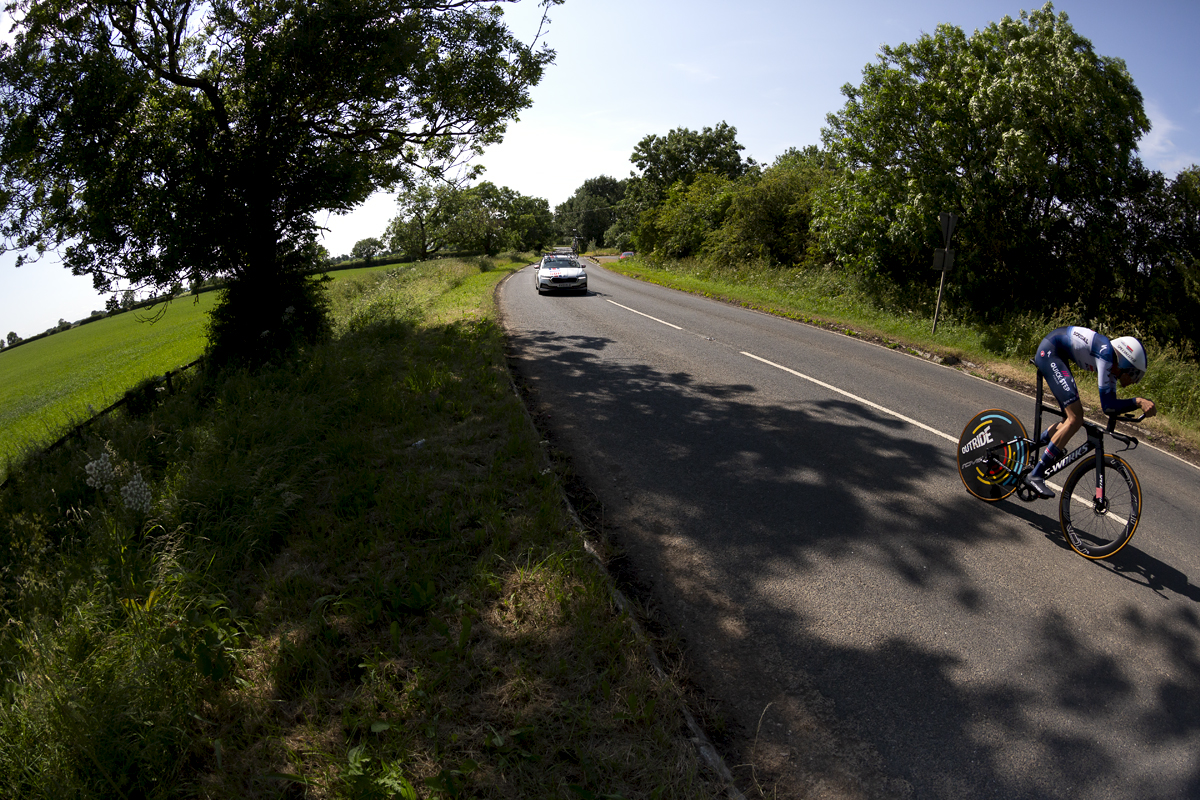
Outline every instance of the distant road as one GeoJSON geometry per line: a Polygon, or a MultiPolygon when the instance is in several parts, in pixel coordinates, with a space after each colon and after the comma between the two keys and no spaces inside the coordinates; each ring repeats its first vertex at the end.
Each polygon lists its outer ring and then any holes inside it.
{"type": "Polygon", "coordinates": [[[753,761],[786,798],[822,783],[829,796],[852,796],[856,780],[867,795],[960,798],[1200,798],[1200,605],[1198,537],[1200,470],[1146,445],[1127,455],[1143,486],[1145,514],[1135,539],[1110,562],[1089,562],[1068,549],[1058,533],[1057,502],[986,504],[967,495],[955,469],[954,444],[972,413],[1001,406],[1031,423],[1032,400],[957,371],[845,336],[650,285],[591,267],[588,296],[537,296],[528,268],[505,281],[498,297],[519,370],[532,386],[558,440],[604,505],[608,531],[627,552],[636,575],[683,637],[700,680],[731,724],[725,744],[730,767],[753,761]]]}

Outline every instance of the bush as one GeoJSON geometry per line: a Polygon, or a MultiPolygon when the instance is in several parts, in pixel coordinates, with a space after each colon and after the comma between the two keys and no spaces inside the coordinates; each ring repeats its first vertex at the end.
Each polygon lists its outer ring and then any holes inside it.
{"type": "Polygon", "coordinates": [[[331,331],[327,291],[328,275],[309,276],[297,271],[284,271],[272,281],[264,281],[261,276],[253,275],[229,279],[210,315],[208,330],[209,347],[206,354],[208,361],[217,368],[232,365],[256,368],[273,359],[278,359],[327,339],[331,331]]]}

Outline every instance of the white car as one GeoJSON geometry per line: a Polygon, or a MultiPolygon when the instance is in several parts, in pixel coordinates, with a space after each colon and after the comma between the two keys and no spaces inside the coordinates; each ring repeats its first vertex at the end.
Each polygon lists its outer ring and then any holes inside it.
{"type": "Polygon", "coordinates": [[[576,258],[568,255],[545,255],[533,271],[535,287],[539,294],[549,291],[576,291],[582,293],[587,293],[587,275],[585,269],[576,258]]]}

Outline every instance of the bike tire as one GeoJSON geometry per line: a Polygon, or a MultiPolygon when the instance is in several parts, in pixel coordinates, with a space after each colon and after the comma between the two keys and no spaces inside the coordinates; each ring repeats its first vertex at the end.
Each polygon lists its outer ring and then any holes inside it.
{"type": "Polygon", "coordinates": [[[1018,487],[1020,473],[1026,465],[1029,455],[1028,439],[1024,428],[1018,417],[1000,409],[988,409],[977,414],[967,423],[960,438],[957,455],[960,478],[970,494],[988,502],[995,502],[1010,496],[1018,487]],[[991,461],[993,455],[999,464],[991,461]]]}
{"type": "Polygon", "coordinates": [[[1087,558],[1096,560],[1110,557],[1123,548],[1133,536],[1139,523],[1142,501],[1140,485],[1134,472],[1127,462],[1114,454],[1105,454],[1103,482],[1105,497],[1103,507],[1096,507],[1094,474],[1097,455],[1091,453],[1075,467],[1064,484],[1059,503],[1060,522],[1063,533],[1072,549],[1087,558]]]}

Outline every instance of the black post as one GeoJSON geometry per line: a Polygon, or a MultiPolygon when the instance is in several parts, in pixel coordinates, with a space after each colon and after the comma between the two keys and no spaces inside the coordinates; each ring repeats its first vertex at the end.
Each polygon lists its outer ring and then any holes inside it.
{"type": "Polygon", "coordinates": [[[943,212],[939,216],[939,221],[943,236],[944,248],[935,250],[933,268],[939,270],[941,274],[933,324],[932,332],[935,336],[937,327],[944,287],[946,273],[952,269],[956,252],[948,247],[958,219],[958,214],[943,212]]]}

